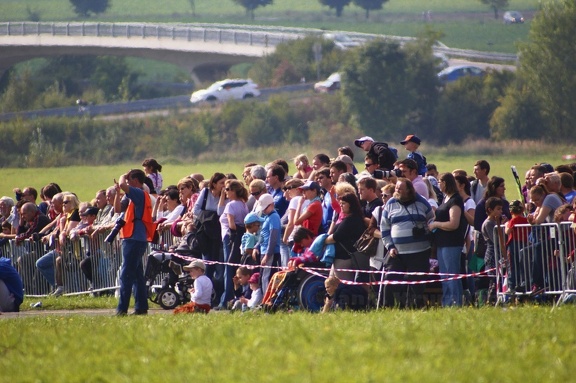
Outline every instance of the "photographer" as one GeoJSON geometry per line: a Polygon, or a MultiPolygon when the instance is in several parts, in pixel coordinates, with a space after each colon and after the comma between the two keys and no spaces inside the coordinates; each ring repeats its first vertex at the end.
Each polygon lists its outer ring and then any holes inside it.
{"type": "Polygon", "coordinates": [[[114,207],[116,213],[121,213],[121,189],[129,200],[125,215],[125,224],[120,230],[120,235],[122,239],[122,251],[123,261],[120,273],[120,296],[116,314],[120,316],[126,315],[129,305],[131,293],[134,285],[135,305],[134,315],[146,315],[148,310],[148,300],[143,267],[142,258],[147,247],[154,234],[154,225],[152,221],[152,207],[150,195],[143,190],[146,175],[142,170],[134,169],[126,174],[121,175],[118,181],[114,180],[116,192],[114,207]]]}
{"type": "MultiPolygon", "coordinates": [[[[394,196],[384,206],[380,229],[384,245],[389,251],[390,258],[388,271],[401,272],[429,272],[429,260],[431,248],[427,226],[428,221],[434,220],[434,214],[427,200],[416,192],[411,181],[405,178],[400,178],[396,184],[394,196]]],[[[385,287],[384,306],[393,307],[397,305],[401,307],[414,305],[419,308],[424,306],[423,293],[424,285],[419,284],[415,285],[389,285],[385,287]]],[[[402,280],[409,281],[420,280],[421,277],[397,274],[388,274],[385,280],[402,280]]]]}
{"type": "Polygon", "coordinates": [[[368,153],[365,157],[365,169],[373,178],[378,179],[386,179],[395,184],[398,176],[399,178],[402,174],[400,169],[395,168],[391,170],[385,170],[379,169],[379,165],[376,157],[372,154],[368,153]]]}

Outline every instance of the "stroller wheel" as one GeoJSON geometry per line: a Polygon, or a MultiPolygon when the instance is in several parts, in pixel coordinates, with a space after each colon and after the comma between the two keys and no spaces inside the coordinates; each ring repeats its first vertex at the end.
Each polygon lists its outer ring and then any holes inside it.
{"type": "Polygon", "coordinates": [[[164,289],[159,292],[157,298],[157,302],[163,309],[167,310],[171,310],[177,307],[180,303],[180,297],[174,289],[168,288],[170,289],[164,289]]]}
{"type": "Polygon", "coordinates": [[[314,275],[310,275],[301,281],[298,291],[298,295],[300,306],[301,307],[309,311],[316,312],[321,310],[324,304],[324,299],[326,292],[324,285],[324,278],[314,275]]]}

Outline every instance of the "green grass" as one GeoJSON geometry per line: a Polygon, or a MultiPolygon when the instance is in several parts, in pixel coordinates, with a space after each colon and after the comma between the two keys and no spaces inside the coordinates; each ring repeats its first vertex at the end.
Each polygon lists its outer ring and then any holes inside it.
{"type": "MultiPolygon", "coordinates": [[[[513,177],[510,170],[510,165],[516,165],[523,183],[523,175],[535,162],[548,162],[555,166],[566,161],[561,161],[561,154],[571,154],[570,148],[562,149],[556,148],[554,152],[549,150],[543,154],[519,146],[514,154],[499,152],[501,148],[514,145],[504,143],[500,145],[492,144],[492,151],[475,151],[468,147],[428,148],[423,144],[421,148],[429,163],[435,163],[440,172],[463,168],[472,176],[474,163],[480,159],[487,159],[491,165],[490,175],[497,175],[505,178],[508,190],[507,195],[510,200],[518,198],[513,177]]],[[[141,168],[139,163],[120,164],[111,166],[77,166],[58,168],[30,168],[24,169],[0,168],[0,195],[13,196],[12,188],[32,186],[39,190],[43,186],[51,182],[57,182],[62,189],[76,193],[82,201],[90,201],[97,191],[112,185],[114,179],[131,168],[141,168]]],[[[273,147],[256,151],[252,150],[241,153],[219,153],[212,157],[218,157],[220,161],[201,159],[182,163],[156,158],[163,166],[162,174],[165,186],[176,183],[182,178],[192,173],[201,173],[208,179],[214,172],[233,173],[240,178],[244,163],[256,160],[263,165],[277,158],[289,160],[300,153],[307,153],[311,159],[315,153],[323,152],[335,157],[335,149],[310,148],[311,147],[273,147]]],[[[356,167],[363,171],[363,152],[357,151],[356,167]]],[[[404,158],[407,154],[400,145],[395,145],[399,150],[399,157],[404,158]]],[[[342,141],[341,145],[354,145],[342,141]]],[[[291,173],[295,169],[291,165],[291,173]]]]}
{"type": "MultiPolygon", "coordinates": [[[[383,10],[371,12],[370,20],[365,21],[363,9],[353,5],[345,8],[342,18],[335,17],[334,12],[314,0],[301,0],[277,1],[272,5],[256,10],[256,19],[252,20],[246,16],[243,8],[228,0],[196,1],[196,10],[193,16],[188,0],[177,0],[169,2],[147,2],[144,8],[139,0],[113,1],[112,6],[106,13],[92,17],[89,21],[98,21],[171,22],[183,22],[224,23],[291,26],[355,31],[373,33],[415,36],[427,25],[444,32],[446,36],[442,40],[451,47],[508,52],[516,52],[514,42],[526,39],[529,23],[519,26],[503,26],[501,16],[495,21],[491,9],[478,1],[444,0],[407,0],[403,1],[392,0],[385,4],[383,10]],[[428,10],[432,11],[432,23],[422,24],[421,13],[428,10]]],[[[30,0],[10,1],[3,1],[0,21],[21,21],[27,19],[26,6],[39,13],[43,21],[77,21],[69,2],[61,0],[46,0],[41,2],[30,0]]],[[[537,9],[538,0],[513,0],[509,8],[532,13],[537,9]]]]}
{"type": "Polygon", "coordinates": [[[452,309],[421,311],[401,311],[393,310],[365,313],[335,313],[327,315],[302,313],[267,315],[262,313],[197,315],[156,315],[124,318],[78,315],[49,315],[0,320],[0,369],[3,381],[80,382],[179,382],[183,381],[216,382],[466,382],[563,382],[573,380],[573,356],[576,351],[576,334],[573,330],[575,306],[564,306],[553,311],[548,307],[525,306],[517,308],[452,309]]]}

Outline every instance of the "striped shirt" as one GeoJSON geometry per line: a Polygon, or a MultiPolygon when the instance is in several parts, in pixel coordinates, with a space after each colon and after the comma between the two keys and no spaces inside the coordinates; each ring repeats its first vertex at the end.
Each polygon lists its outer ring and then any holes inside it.
{"type": "Polygon", "coordinates": [[[430,249],[428,222],[434,218],[434,214],[427,200],[421,196],[417,194],[415,201],[411,201],[407,204],[403,204],[397,198],[391,198],[384,207],[380,228],[384,245],[388,249],[396,247],[399,254],[408,254],[421,252],[430,249]],[[416,238],[413,235],[413,227],[425,228],[426,235],[416,238]]]}

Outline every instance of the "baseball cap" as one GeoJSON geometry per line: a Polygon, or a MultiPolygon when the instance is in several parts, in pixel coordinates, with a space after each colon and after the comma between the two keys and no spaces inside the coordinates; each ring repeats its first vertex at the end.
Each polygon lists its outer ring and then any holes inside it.
{"type": "Polygon", "coordinates": [[[203,270],[207,269],[203,261],[198,259],[195,259],[189,264],[183,267],[183,270],[189,271],[193,268],[199,268],[203,270]]]}
{"type": "Polygon", "coordinates": [[[375,141],[370,137],[368,136],[364,136],[360,138],[355,140],[354,142],[357,147],[361,147],[362,144],[366,141],[375,141]]]}
{"type": "Polygon", "coordinates": [[[308,180],[305,184],[299,187],[299,189],[304,190],[313,190],[320,191],[320,187],[318,183],[314,181],[308,180]]]}
{"type": "Polygon", "coordinates": [[[415,135],[411,134],[412,135],[407,135],[405,139],[399,143],[403,144],[401,145],[404,145],[409,142],[413,142],[419,145],[421,144],[421,140],[415,135]]]}
{"type": "Polygon", "coordinates": [[[244,222],[246,225],[251,224],[257,222],[263,222],[264,220],[263,218],[259,217],[256,213],[252,212],[248,213],[244,219],[244,222]]]}
{"type": "Polygon", "coordinates": [[[270,194],[266,193],[260,196],[255,205],[255,211],[256,213],[260,213],[264,211],[270,204],[274,204],[274,200],[272,196],[270,194]]]}

